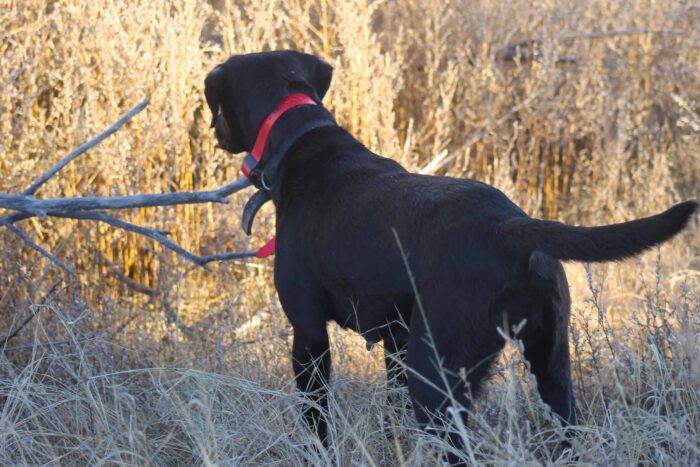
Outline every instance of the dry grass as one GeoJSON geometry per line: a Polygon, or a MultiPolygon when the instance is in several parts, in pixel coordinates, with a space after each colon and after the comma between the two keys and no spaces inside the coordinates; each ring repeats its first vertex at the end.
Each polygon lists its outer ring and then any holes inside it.
{"type": "MultiPolygon", "coordinates": [[[[498,186],[533,215],[586,224],[617,221],[655,212],[680,199],[700,197],[700,6],[680,0],[495,1],[415,0],[400,2],[318,0],[135,2],[0,0],[0,192],[18,191],[62,155],[101,130],[147,95],[153,104],[116,135],[74,163],[39,192],[40,196],[158,192],[216,187],[238,176],[239,160],[214,149],[201,87],[208,69],[231,54],[274,48],[296,48],[320,54],[336,67],[326,104],[342,123],[370,147],[418,171],[476,178],[498,186]],[[539,60],[503,62],[503,48],[530,39],[540,39],[539,60]],[[602,38],[588,33],[620,31],[602,38]]],[[[444,445],[415,429],[410,413],[394,414],[386,404],[380,348],[368,354],[357,338],[333,328],[334,366],[331,450],[317,449],[297,413],[301,400],[291,385],[288,329],[272,285],[270,260],[223,264],[212,274],[196,270],[148,241],[101,226],[52,219],[27,222],[24,230],[81,272],[73,283],[6,232],[0,232],[0,335],[33,317],[0,355],[0,463],[135,464],[420,465],[434,463],[444,445]],[[119,278],[120,274],[156,291],[151,297],[132,290],[119,278]]],[[[462,434],[469,440],[465,461],[504,464],[555,462],[565,463],[690,465],[700,463],[700,238],[696,224],[660,251],[620,265],[567,266],[574,299],[573,343],[580,424],[570,452],[555,449],[561,432],[537,397],[514,343],[462,434]]],[[[269,207],[252,240],[245,239],[238,226],[241,199],[229,206],[193,206],[123,213],[128,220],[174,231],[177,242],[202,254],[261,244],[273,227],[269,207]]]]}

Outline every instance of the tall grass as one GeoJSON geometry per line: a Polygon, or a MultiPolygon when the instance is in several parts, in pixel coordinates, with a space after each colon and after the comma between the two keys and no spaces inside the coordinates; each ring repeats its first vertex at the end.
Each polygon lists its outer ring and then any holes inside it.
{"type": "MultiPolygon", "coordinates": [[[[117,134],[77,160],[39,192],[39,196],[106,195],[213,188],[238,176],[239,159],[215,150],[202,90],[205,73],[231,54],[290,47],[316,53],[335,65],[334,79],[325,102],[344,126],[371,148],[417,171],[483,180],[499,187],[532,215],[578,223],[605,223],[653,213],[680,199],[700,196],[700,8],[685,1],[564,0],[559,2],[410,0],[403,2],[317,0],[134,2],[0,0],[0,192],[19,192],[61,156],[100,131],[147,95],[153,104],[117,134]],[[534,39],[539,42],[518,49],[514,60],[506,60],[506,47],[534,39]]],[[[0,463],[140,463],[414,465],[434,462],[444,445],[415,429],[411,413],[395,413],[385,403],[381,350],[367,353],[358,339],[334,328],[333,446],[317,449],[297,413],[301,400],[290,383],[289,333],[272,284],[270,260],[221,264],[213,274],[197,270],[144,239],[100,225],[40,218],[21,225],[31,236],[81,272],[79,279],[68,279],[6,232],[0,230],[0,337],[28,322],[0,355],[0,463]]],[[[570,451],[555,448],[561,432],[538,398],[514,342],[463,435],[469,439],[465,460],[501,464],[532,462],[693,464],[698,462],[700,238],[696,224],[659,251],[621,265],[567,266],[574,302],[572,334],[580,425],[570,451]]],[[[260,245],[273,229],[272,211],[268,206],[249,240],[240,232],[238,220],[245,194],[228,206],[188,206],[120,213],[125,220],[171,230],[176,241],[201,254],[260,245]]]]}

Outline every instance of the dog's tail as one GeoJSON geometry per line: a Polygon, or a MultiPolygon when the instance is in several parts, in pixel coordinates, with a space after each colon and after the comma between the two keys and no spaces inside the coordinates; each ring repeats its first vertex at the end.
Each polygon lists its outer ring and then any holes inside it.
{"type": "Polygon", "coordinates": [[[698,206],[697,201],[686,201],[672,207],[666,211],[656,215],[627,222],[596,227],[576,227],[557,222],[525,218],[517,218],[506,221],[499,227],[499,234],[504,239],[527,248],[531,251],[537,250],[557,259],[589,262],[612,261],[630,257],[661,243],[677,234],[685,227],[698,206]]]}

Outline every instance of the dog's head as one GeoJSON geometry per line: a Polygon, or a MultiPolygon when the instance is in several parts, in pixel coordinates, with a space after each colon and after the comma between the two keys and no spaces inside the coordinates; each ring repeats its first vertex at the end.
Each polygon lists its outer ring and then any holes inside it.
{"type": "Polygon", "coordinates": [[[332,75],[332,67],[324,61],[312,55],[293,51],[273,51],[233,56],[210,72],[205,81],[205,96],[213,116],[211,125],[214,129],[220,147],[231,153],[250,151],[255,141],[259,127],[266,116],[276,109],[282,99],[291,94],[305,93],[320,103],[329,87],[332,75]]]}

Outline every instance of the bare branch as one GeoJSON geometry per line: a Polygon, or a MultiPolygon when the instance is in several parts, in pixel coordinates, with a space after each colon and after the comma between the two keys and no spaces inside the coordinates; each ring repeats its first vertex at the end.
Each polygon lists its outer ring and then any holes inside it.
{"type": "Polygon", "coordinates": [[[176,311],[171,307],[167,296],[163,295],[161,298],[161,303],[168,322],[175,325],[185,336],[189,341],[195,340],[196,335],[192,327],[185,324],[180,318],[176,311]]]}
{"type": "Polygon", "coordinates": [[[205,265],[211,262],[232,260],[236,259],[251,258],[255,257],[257,255],[257,251],[246,251],[242,252],[237,252],[218,254],[201,257],[198,258],[202,265],[205,265]]]}
{"type": "Polygon", "coordinates": [[[38,341],[32,344],[28,344],[2,349],[4,353],[5,352],[17,351],[34,349],[36,347],[50,347],[66,345],[70,344],[81,343],[93,340],[97,337],[97,334],[91,336],[78,339],[69,339],[57,341],[40,342],[38,341]]]}
{"type": "Polygon", "coordinates": [[[69,163],[76,158],[101,142],[121,128],[124,124],[134,116],[143,110],[149,103],[149,99],[145,99],[140,103],[128,112],[102,133],[77,148],[52,167],[43,175],[32,184],[28,189],[23,192],[24,195],[32,195],[48,180],[69,163]]]}
{"type": "Polygon", "coordinates": [[[590,39],[595,39],[628,35],[664,34],[677,35],[684,35],[687,31],[683,29],[663,29],[657,30],[646,28],[632,28],[630,29],[616,30],[585,32],[571,32],[558,34],[553,37],[554,40],[590,39]]]}
{"type": "Polygon", "coordinates": [[[7,336],[2,339],[2,343],[0,343],[0,351],[4,350],[7,343],[11,340],[33,319],[35,315],[34,313],[30,313],[24,320],[15,330],[10,332],[7,336]]]}
{"type": "MultiPolygon", "coordinates": [[[[147,228],[126,222],[118,219],[103,212],[85,211],[70,212],[70,211],[46,213],[51,217],[67,218],[79,220],[92,220],[101,222],[154,239],[162,245],[207,270],[207,264],[217,261],[223,261],[256,257],[257,251],[233,252],[200,257],[186,250],[165,236],[170,232],[147,228]]],[[[0,225],[5,225],[22,238],[26,242],[46,256],[58,265],[65,265],[33,242],[22,232],[13,226],[11,222],[16,222],[34,216],[21,213],[0,217],[0,225]]],[[[75,273],[71,268],[69,272],[75,273]]]]}
{"type": "Polygon", "coordinates": [[[123,221],[108,215],[102,212],[68,212],[64,213],[53,213],[52,215],[58,217],[71,218],[81,220],[95,220],[154,239],[169,249],[191,261],[199,265],[204,266],[199,257],[189,252],[172,241],[165,236],[169,233],[165,231],[159,231],[152,229],[143,227],[123,221]]]}
{"type": "Polygon", "coordinates": [[[20,212],[16,213],[0,216],[0,225],[13,224],[20,221],[33,217],[32,215],[20,212]]]}
{"type": "Polygon", "coordinates": [[[134,291],[150,297],[154,297],[158,295],[158,292],[154,289],[138,282],[123,274],[119,269],[120,268],[107,258],[104,253],[98,251],[98,254],[101,260],[107,268],[108,272],[114,276],[117,279],[125,284],[129,288],[134,291]]]}
{"type": "Polygon", "coordinates": [[[207,270],[209,270],[206,265],[211,262],[253,257],[256,255],[256,251],[251,251],[232,253],[226,253],[201,257],[193,254],[178,245],[165,236],[169,233],[165,231],[159,231],[122,221],[107,214],[102,212],[72,212],[60,213],[51,213],[50,216],[78,219],[81,220],[95,220],[154,239],[162,245],[207,270]]]}
{"type": "Polygon", "coordinates": [[[246,188],[251,185],[250,181],[243,177],[216,190],[195,192],[181,192],[162,194],[148,194],[124,196],[59,198],[43,200],[37,199],[32,196],[0,193],[0,207],[10,210],[41,217],[57,212],[77,211],[107,209],[123,209],[205,203],[210,202],[228,204],[227,197],[236,192],[246,188]]]}
{"type": "MultiPolygon", "coordinates": [[[[0,351],[5,351],[5,348],[9,341],[16,337],[19,332],[26,327],[36,314],[35,312],[31,312],[25,319],[15,330],[10,332],[5,338],[3,338],[0,344],[0,351]]],[[[59,285],[63,283],[63,279],[59,279],[54,283],[44,295],[39,302],[42,306],[58,287],[59,285]]]]}
{"type": "Polygon", "coordinates": [[[62,262],[53,255],[41,247],[32,240],[29,236],[13,225],[9,223],[3,223],[6,227],[16,235],[29,246],[37,251],[41,254],[46,257],[59,267],[72,275],[77,275],[75,270],[62,262]]]}
{"type": "Polygon", "coordinates": [[[70,162],[114,133],[130,119],[146,107],[150,101],[145,99],[101,134],[74,150],[40,177],[22,194],[0,193],[0,207],[15,212],[0,216],[0,226],[5,226],[27,244],[64,270],[75,276],[75,271],[38,245],[26,234],[13,225],[18,222],[33,217],[42,217],[46,216],[98,221],[151,238],[188,260],[208,270],[207,266],[209,262],[256,257],[256,251],[235,252],[212,255],[201,257],[189,252],[166,237],[168,232],[139,226],[116,218],[101,210],[109,210],[207,203],[228,203],[227,197],[250,186],[250,181],[244,177],[215,190],[190,192],[180,192],[161,194],[142,194],[123,196],[108,196],[70,197],[50,199],[37,199],[33,195],[42,185],[70,162]]]}

